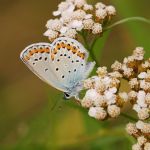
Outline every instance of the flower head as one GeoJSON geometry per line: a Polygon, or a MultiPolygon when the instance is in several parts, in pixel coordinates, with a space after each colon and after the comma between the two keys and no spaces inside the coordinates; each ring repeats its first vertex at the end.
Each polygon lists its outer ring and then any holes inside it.
{"type": "MultiPolygon", "coordinates": [[[[107,20],[110,21],[110,17],[115,15],[116,12],[114,7],[112,6],[107,6],[102,3],[97,3],[94,8],[94,6],[90,4],[88,4],[86,0],[65,0],[58,5],[58,9],[57,10],[53,12],[53,16],[57,18],[53,19],[51,19],[47,22],[46,26],[49,31],[49,28],[52,32],[56,32],[57,30],[57,36],[52,35],[48,34],[44,34],[44,35],[49,37],[50,41],[53,41],[55,38],[64,36],[69,37],[76,39],[79,34],[78,33],[83,31],[84,29],[86,33],[87,32],[91,32],[90,33],[95,35],[99,34],[103,32],[103,22],[107,22],[107,20]]],[[[46,33],[48,32],[47,30],[46,33]]]]}

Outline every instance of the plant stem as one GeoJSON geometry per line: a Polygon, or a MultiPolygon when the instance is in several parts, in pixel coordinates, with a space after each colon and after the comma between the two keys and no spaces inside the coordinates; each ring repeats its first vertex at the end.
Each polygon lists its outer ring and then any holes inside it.
{"type": "Polygon", "coordinates": [[[96,67],[99,67],[99,63],[95,57],[95,56],[92,50],[93,46],[93,42],[94,44],[96,42],[96,38],[94,41],[94,43],[93,41],[91,48],[89,45],[86,37],[84,33],[82,35],[85,45],[85,46],[88,50],[92,59],[95,61],[96,65],[96,67]]]}
{"type": "Polygon", "coordinates": [[[105,28],[104,31],[105,31],[114,27],[121,24],[131,21],[139,21],[144,22],[150,24],[150,20],[143,17],[128,17],[130,18],[126,18],[116,22],[113,24],[105,28]]]}
{"type": "Polygon", "coordinates": [[[135,122],[139,121],[137,119],[124,113],[121,113],[121,117],[122,116],[129,119],[130,120],[135,122]]]}

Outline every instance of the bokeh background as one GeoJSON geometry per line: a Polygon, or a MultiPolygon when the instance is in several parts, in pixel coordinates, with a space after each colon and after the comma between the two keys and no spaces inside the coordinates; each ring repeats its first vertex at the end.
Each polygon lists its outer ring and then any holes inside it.
{"type": "MultiPolygon", "coordinates": [[[[46,21],[52,17],[52,11],[56,10],[59,0],[0,0],[0,71],[0,150],[53,150],[57,149],[64,150],[74,150],[78,149],[93,150],[119,150],[120,148],[123,150],[130,150],[134,140],[127,135],[124,128],[126,123],[130,121],[120,117],[116,119],[103,122],[100,122],[88,117],[86,110],[81,109],[72,101],[64,101],[62,98],[62,93],[47,85],[40,80],[20,61],[19,56],[20,52],[29,44],[42,41],[48,42],[47,38],[42,35],[46,29],[45,27],[46,21]],[[55,107],[53,107],[57,100],[59,104],[55,107]]],[[[109,67],[116,60],[122,60],[125,56],[129,55],[136,46],[143,46],[147,52],[146,57],[150,57],[150,26],[147,24],[139,22],[131,22],[115,27],[106,39],[98,42],[105,42],[101,48],[97,48],[95,53],[97,56],[101,52],[99,59],[101,66],[105,65],[109,67]]],[[[122,18],[134,16],[140,16],[150,18],[150,1],[146,0],[103,0],[104,3],[114,5],[117,10],[117,16],[113,19],[114,22],[122,18]]],[[[131,109],[125,108],[126,113],[131,113],[131,109]]],[[[98,2],[96,0],[89,1],[92,3],[98,2]]]]}

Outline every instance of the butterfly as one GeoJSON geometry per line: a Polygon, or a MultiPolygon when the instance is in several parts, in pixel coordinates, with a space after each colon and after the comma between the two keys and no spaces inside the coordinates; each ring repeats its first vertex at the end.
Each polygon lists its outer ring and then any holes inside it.
{"type": "Polygon", "coordinates": [[[42,80],[58,90],[63,91],[66,99],[73,97],[77,99],[79,98],[79,93],[83,88],[83,81],[88,77],[90,73],[93,69],[95,64],[95,62],[87,62],[88,54],[87,50],[84,47],[84,46],[74,39],[73,39],[66,37],[61,37],[54,40],[53,43],[37,43],[30,45],[23,50],[20,55],[21,60],[25,63],[30,70],[42,80]]]}

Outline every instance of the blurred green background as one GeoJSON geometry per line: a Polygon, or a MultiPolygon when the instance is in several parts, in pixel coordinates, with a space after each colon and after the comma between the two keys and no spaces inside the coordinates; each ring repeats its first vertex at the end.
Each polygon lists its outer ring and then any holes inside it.
{"type": "MultiPolygon", "coordinates": [[[[60,0],[0,0],[0,31],[1,35],[0,39],[1,43],[0,46],[0,150],[59,150],[74,150],[78,149],[91,150],[130,150],[134,140],[127,135],[124,128],[126,123],[130,121],[121,117],[111,120],[103,122],[97,121],[89,117],[86,110],[80,108],[72,101],[62,101],[62,93],[47,85],[40,80],[20,61],[19,56],[20,52],[29,44],[42,41],[47,42],[49,40],[42,35],[46,30],[45,25],[48,19],[52,18],[52,11],[56,10],[56,8],[60,0]],[[56,108],[52,109],[57,100],[59,103],[56,108]]],[[[101,56],[99,59],[101,66],[105,65],[109,67],[116,60],[122,60],[125,56],[129,55],[136,46],[143,46],[147,52],[147,57],[150,57],[150,42],[149,38],[150,32],[150,26],[147,24],[139,22],[131,22],[116,27],[111,32],[101,49],[97,47],[95,53],[97,55],[101,52],[101,56]]],[[[122,18],[134,16],[142,16],[150,19],[150,10],[149,12],[150,1],[146,0],[103,0],[103,3],[115,5],[117,12],[117,16],[113,19],[114,22],[122,18]]],[[[95,0],[89,2],[95,3],[97,1],[95,0]]],[[[129,112],[128,108],[125,108],[125,111],[129,112]]],[[[103,42],[103,40],[98,42],[103,42]]]]}

